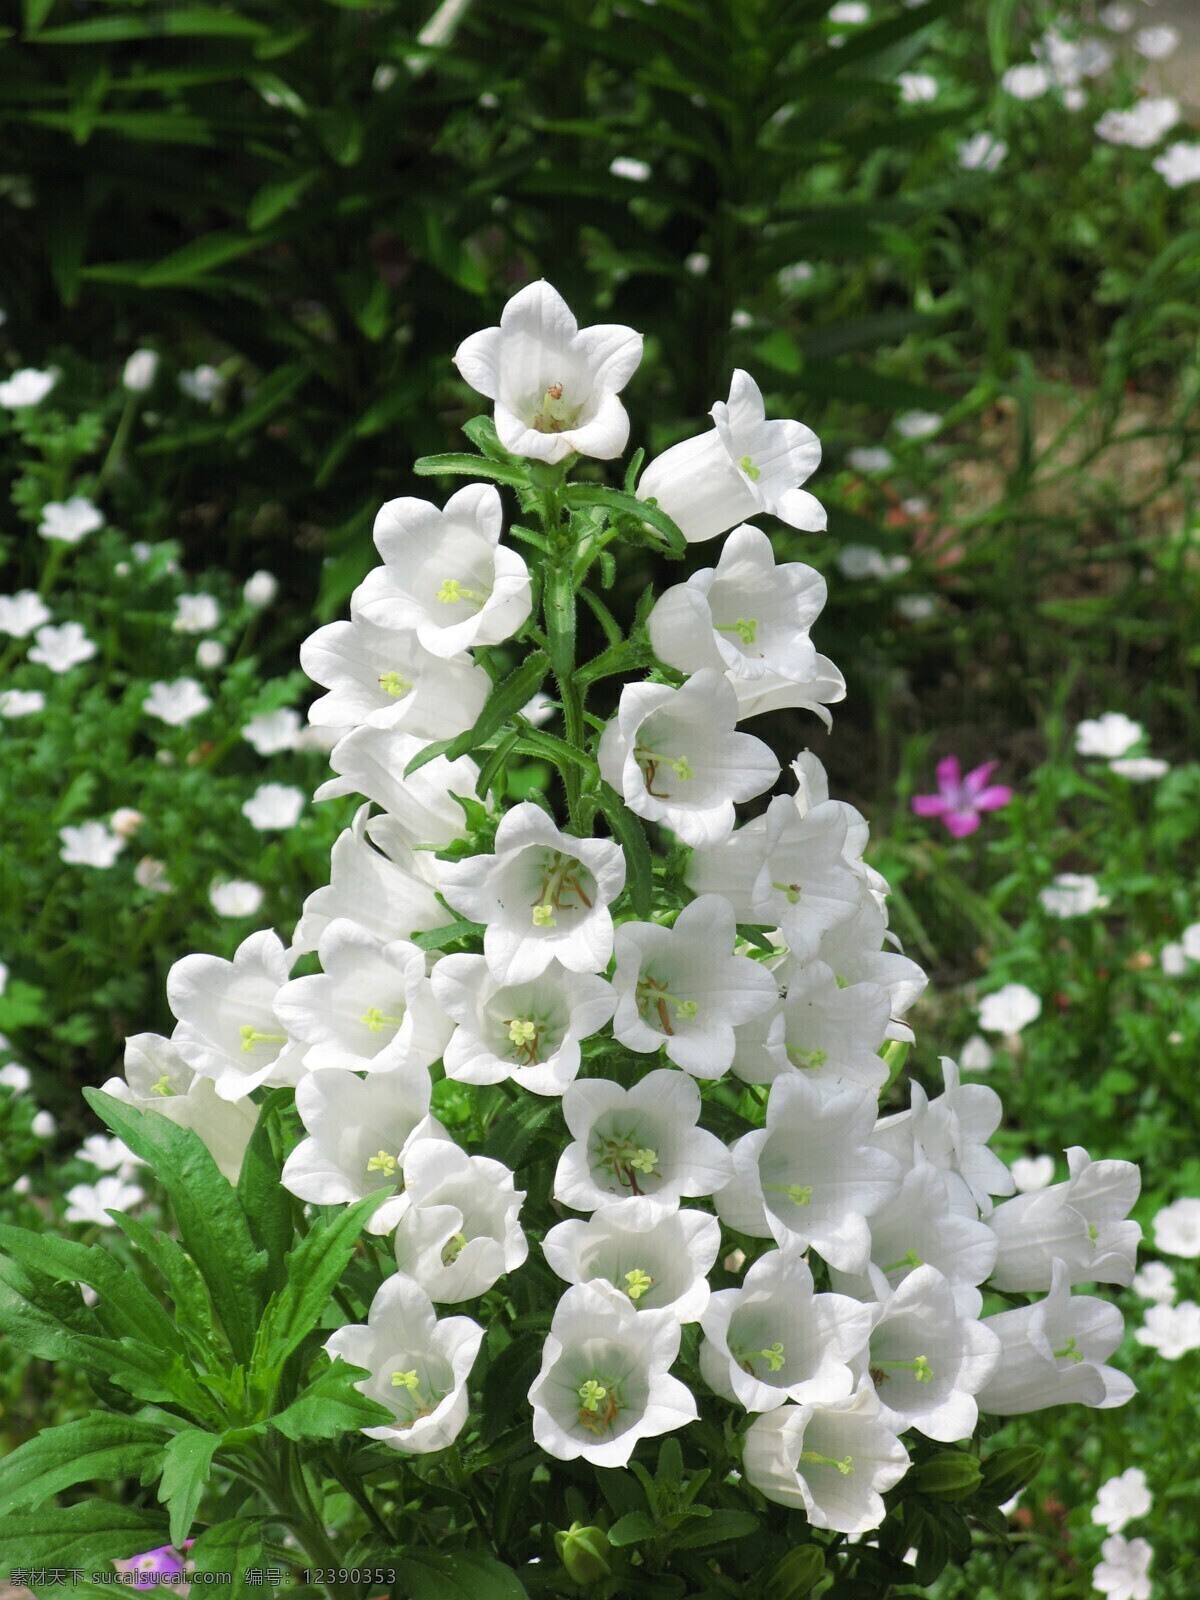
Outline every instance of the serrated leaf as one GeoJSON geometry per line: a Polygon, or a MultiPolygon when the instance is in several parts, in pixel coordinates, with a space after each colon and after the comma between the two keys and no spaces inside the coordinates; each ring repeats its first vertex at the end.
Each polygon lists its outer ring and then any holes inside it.
{"type": "Polygon", "coordinates": [[[357,1245],[364,1224],[387,1197],[388,1190],[377,1191],[330,1216],[319,1217],[305,1237],[286,1259],[286,1283],[271,1299],[262,1318],[254,1344],[250,1373],[257,1375],[275,1374],[318,1322],[357,1245]]]}
{"type": "Polygon", "coordinates": [[[394,1415],[378,1402],[359,1391],[354,1385],[370,1376],[365,1370],[350,1365],[338,1357],[315,1379],[306,1385],[296,1400],[279,1413],[267,1419],[270,1426],[294,1441],[335,1438],[346,1432],[394,1423],[394,1415]]]}
{"type": "Polygon", "coordinates": [[[285,1258],[293,1240],[291,1198],[281,1184],[282,1156],[279,1111],[291,1101],[292,1091],[281,1089],[273,1092],[261,1107],[257,1123],[243,1158],[237,1184],[238,1199],[245,1213],[255,1245],[265,1253],[267,1274],[272,1290],[281,1288],[285,1274],[285,1258]]]}
{"type": "Polygon", "coordinates": [[[477,1551],[434,1552],[422,1550],[402,1557],[394,1562],[398,1582],[393,1592],[405,1595],[405,1600],[528,1600],[528,1593],[515,1573],[491,1556],[477,1551]]]}
{"type": "MultiPolygon", "coordinates": [[[[226,1600],[260,1600],[264,1593],[261,1583],[255,1584],[248,1581],[248,1574],[261,1571],[266,1565],[266,1555],[258,1526],[249,1520],[237,1519],[221,1523],[198,1536],[188,1552],[198,1574],[221,1574],[232,1579],[231,1583],[205,1584],[204,1588],[212,1588],[226,1600]]],[[[193,1587],[201,1587],[193,1581],[193,1587]]]]}
{"type": "Polygon", "coordinates": [[[461,453],[445,453],[418,458],[413,464],[412,471],[418,476],[464,476],[488,479],[514,487],[528,487],[528,477],[518,469],[484,457],[461,453]]]}
{"type": "Polygon", "coordinates": [[[246,1217],[231,1185],[226,1181],[199,1135],[160,1116],[141,1113],[100,1091],[85,1088],[83,1094],[97,1115],[149,1165],[170,1196],[183,1241],[201,1273],[237,1360],[246,1362],[252,1350],[264,1300],[265,1254],[255,1248],[246,1217]]]}
{"type": "Polygon", "coordinates": [[[0,1568],[15,1566],[95,1569],[98,1563],[127,1558],[128,1554],[167,1543],[167,1520],[161,1513],[121,1506],[98,1498],[67,1507],[44,1506],[37,1511],[7,1514],[0,1526],[0,1568]]]}
{"type": "Polygon", "coordinates": [[[166,1448],[157,1499],[168,1506],[170,1542],[179,1549],[190,1532],[192,1523],[211,1470],[213,1456],[221,1443],[221,1435],[189,1429],[175,1435],[166,1448]]]}
{"type": "Polygon", "coordinates": [[[653,884],[653,859],[641,821],[627,808],[622,800],[606,782],[600,781],[596,791],[596,798],[608,822],[614,837],[620,843],[625,856],[627,871],[625,888],[636,915],[643,919],[648,918],[651,908],[653,884]]]}
{"type": "Polygon", "coordinates": [[[609,1543],[616,1547],[635,1544],[660,1536],[660,1530],[652,1517],[645,1512],[631,1512],[619,1518],[608,1531],[609,1543]]]}
{"type": "Polygon", "coordinates": [[[123,1477],[140,1478],[145,1468],[160,1455],[170,1436],[164,1427],[129,1417],[99,1413],[41,1431],[0,1461],[0,1503],[8,1512],[37,1506],[60,1490],[93,1481],[109,1482],[123,1477]]]}
{"type": "MultiPolygon", "coordinates": [[[[626,672],[637,671],[653,663],[656,659],[648,641],[637,638],[630,638],[612,646],[581,667],[576,674],[576,680],[585,686],[604,677],[626,672]]],[[[585,592],[583,597],[589,601],[593,598],[585,592]]]]}
{"type": "Polygon", "coordinates": [[[212,1348],[212,1310],[208,1295],[195,1264],[174,1239],[123,1213],[113,1212],[115,1221],[164,1279],[175,1308],[174,1324],[184,1333],[185,1339],[190,1335],[212,1348]]]}

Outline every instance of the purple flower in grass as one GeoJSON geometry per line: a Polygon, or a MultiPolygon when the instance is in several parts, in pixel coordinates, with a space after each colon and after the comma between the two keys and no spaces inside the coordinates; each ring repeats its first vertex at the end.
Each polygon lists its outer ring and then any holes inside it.
{"type": "Polygon", "coordinates": [[[956,838],[965,838],[979,827],[981,813],[1001,808],[1011,800],[1014,791],[1007,785],[989,785],[989,779],[999,763],[995,761],[988,762],[963,775],[957,756],[950,755],[939,761],[936,771],[939,793],[913,796],[912,809],[917,816],[941,818],[950,833],[956,838]]]}

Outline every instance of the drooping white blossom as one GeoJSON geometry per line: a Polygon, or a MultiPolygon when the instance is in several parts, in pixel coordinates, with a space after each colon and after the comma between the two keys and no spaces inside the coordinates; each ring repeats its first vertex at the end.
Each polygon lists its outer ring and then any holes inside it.
{"type": "Polygon", "coordinates": [[[167,976],[167,1002],[178,1021],[171,1040],[192,1070],[213,1080],[222,1099],[237,1101],[261,1086],[295,1085],[302,1074],[304,1047],[290,1040],[274,1010],[274,1001],[288,977],[289,959],[276,933],[265,931],[253,934],[240,944],[232,961],[203,954],[187,955],[174,963],[167,976]]]}
{"type": "Polygon", "coordinates": [[[905,1170],[923,1160],[941,1171],[951,1197],[951,1208],[972,1218],[991,1213],[993,1196],[1008,1196],[1014,1193],[1014,1178],[1005,1164],[987,1144],[1002,1121],[1003,1109],[999,1096],[987,1086],[961,1083],[958,1067],[949,1057],[941,1057],[945,1091],[931,1100],[916,1080],[911,1085],[911,1109],[882,1118],[876,1125],[872,1141],[895,1156],[905,1170]]]}
{"type": "Polygon", "coordinates": [[[464,654],[448,658],[428,652],[409,627],[381,627],[361,616],[353,620],[330,623],[309,636],[301,646],[301,664],[309,677],[329,690],[309,707],[309,722],[317,726],[346,727],[363,724],[399,727],[428,740],[448,738],[473,726],[491,688],[490,678],[464,654]]]}
{"type": "Polygon", "coordinates": [[[345,735],[330,754],[330,764],[338,776],[323,783],[313,795],[316,801],[357,793],[382,806],[407,844],[445,847],[464,832],[464,812],[453,796],[472,797],[480,770],[467,755],[452,761],[439,755],[405,777],[406,764],[425,747],[425,741],[402,730],[363,726],[345,735]]]}
{"type": "Polygon", "coordinates": [[[1016,1196],[995,1207],[986,1221],[998,1239],[998,1257],[989,1281],[1000,1290],[1029,1292],[1050,1289],[1052,1266],[1067,1265],[1071,1285],[1106,1282],[1126,1285],[1132,1280],[1141,1227],[1126,1219],[1140,1191],[1140,1172],[1131,1162],[1108,1160],[1093,1162],[1084,1148],[1075,1146],[1066,1151],[1070,1175],[1066,1182],[1016,1196]]]}
{"type": "Polygon", "coordinates": [[[575,1219],[560,1223],[546,1234],[542,1248],[552,1269],[568,1283],[606,1282],[628,1297],[638,1311],[668,1310],[680,1324],[699,1320],[709,1302],[710,1291],[706,1276],[720,1249],[720,1225],[714,1217],[648,1196],[632,1196],[597,1209],[587,1221],[575,1219]]]}

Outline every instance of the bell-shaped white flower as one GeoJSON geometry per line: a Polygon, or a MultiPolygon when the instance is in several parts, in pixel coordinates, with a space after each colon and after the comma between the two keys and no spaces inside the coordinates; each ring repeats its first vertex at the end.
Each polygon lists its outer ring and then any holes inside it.
{"type": "Polygon", "coordinates": [[[944,1173],[953,1209],[971,1217],[987,1216],[992,1208],[991,1195],[1011,1196],[1016,1188],[1009,1167],[987,1146],[1004,1113],[998,1094],[984,1085],[961,1085],[957,1064],[947,1056],[941,1058],[945,1092],[931,1101],[919,1083],[911,1084],[911,1110],[878,1120],[872,1142],[891,1153],[906,1170],[922,1158],[944,1173]]]}
{"type": "Polygon", "coordinates": [[[453,796],[473,796],[480,769],[468,755],[451,761],[440,755],[405,778],[404,772],[408,763],[428,742],[400,729],[363,726],[344,736],[330,753],[330,764],[339,776],[322,784],[313,795],[318,801],[356,792],[380,805],[395,821],[408,844],[423,844],[443,848],[464,833],[464,812],[453,796]]]}
{"type": "Polygon", "coordinates": [[[673,446],[649,464],[641,476],[637,492],[640,499],[653,499],[676,522],[689,542],[698,542],[723,533],[761,512],[772,514],[793,527],[816,532],[826,528],[826,512],[812,495],[798,487],[815,471],[821,460],[820,442],[810,429],[793,420],[767,421],[761,391],[751,376],[742,369],[734,369],[728,403],[717,402],[712,409],[714,429],[673,446]]]}
{"type": "Polygon", "coordinates": [[[886,1036],[890,1015],[888,991],[873,983],[858,983],[844,987],[831,969],[820,960],[799,968],[792,960],[776,974],[787,995],[779,1004],[779,1026],[763,1052],[772,1057],[778,1073],[785,1073],[792,1068],[803,1070],[808,1078],[834,1084],[847,1083],[878,1092],[887,1080],[887,1067],[877,1052],[886,1036]]]}
{"type": "Polygon", "coordinates": [[[776,978],[756,961],[733,952],[736,930],[733,908],[720,896],[705,894],[683,909],[672,927],[637,921],[623,923],[616,933],[616,966],[613,983],[618,998],[614,1020],[614,1037],[631,1049],[644,1054],[664,1048],[668,1059],[696,1077],[717,1079],[728,1069],[735,1049],[734,1027],[766,1011],[778,1001],[776,978]]]}
{"type": "Polygon", "coordinates": [[[613,950],[613,926],[609,906],[624,887],[626,868],[623,850],[616,842],[576,838],[561,831],[539,805],[526,801],[508,810],[496,830],[494,854],[473,856],[443,867],[440,886],[447,903],[464,916],[485,924],[484,951],[491,972],[504,983],[521,984],[536,978],[555,960],[573,972],[597,972],[605,969],[613,950]]]}
{"type": "Polygon", "coordinates": [[[353,1072],[391,1072],[404,1067],[429,1068],[440,1056],[450,1033],[450,1025],[436,1003],[426,977],[424,952],[404,939],[381,944],[373,934],[347,919],[332,921],[321,934],[318,951],[324,972],[289,980],[275,997],[275,1011],[290,1036],[307,1047],[304,1060],[308,1070],[332,1069],[353,1072]]]}
{"type": "Polygon", "coordinates": [[[435,1000],[456,1027],[444,1051],[443,1063],[447,1077],[470,1083],[485,1084],[509,1080],[538,1095],[561,1095],[577,1076],[581,1059],[580,1041],[593,1034],[611,1018],[616,998],[609,983],[593,973],[569,973],[555,961],[538,977],[523,984],[504,984],[490,972],[485,956],[458,954],[443,956],[434,966],[430,979],[435,1000]]]}
{"type": "Polygon", "coordinates": [[[1071,1284],[1092,1283],[1130,1284],[1134,1273],[1141,1226],[1126,1219],[1140,1192],[1140,1174],[1136,1164],[1114,1160],[1092,1161],[1085,1149],[1077,1146],[1066,1150],[1070,1175],[1066,1182],[1019,1195],[995,1207],[987,1221],[998,1241],[999,1253],[990,1280],[995,1288],[1007,1291],[1049,1290],[1053,1261],[1060,1260],[1067,1265],[1071,1284]]]}
{"type": "Polygon", "coordinates": [[[124,1078],[112,1077],[101,1086],[103,1092],[134,1106],[138,1110],[155,1112],[199,1135],[225,1177],[236,1184],[245,1152],[257,1122],[258,1109],[248,1098],[230,1102],[219,1097],[212,1080],[196,1074],[170,1040],[150,1032],[128,1037],[125,1044],[124,1078]]]}
{"type": "Polygon", "coordinates": [[[692,1078],[670,1068],[650,1072],[630,1091],[606,1079],[577,1080],[563,1093],[562,1112],[573,1140],[560,1158],[554,1181],[554,1198],[578,1211],[590,1211],[630,1195],[650,1194],[664,1201],[716,1193],[732,1176],[729,1154],[719,1139],[697,1126],[701,1105],[700,1089],[692,1078]]]}
{"type": "Polygon", "coordinates": [[[791,797],[777,796],[771,801],[764,818],[763,859],[751,894],[753,921],[778,927],[798,960],[813,960],[823,934],[856,913],[861,903],[859,879],[844,857],[848,824],[846,810],[837,802],[825,802],[802,815],[791,797]]]}
{"type": "Polygon", "coordinates": [[[945,1175],[922,1159],[903,1178],[898,1200],[870,1218],[871,1256],[868,1272],[857,1275],[831,1270],[832,1286],[862,1300],[882,1299],[884,1290],[874,1277],[879,1272],[889,1290],[897,1287],[913,1272],[927,1264],[937,1269],[950,1284],[958,1315],[977,1318],[982,1308],[982,1294],[978,1286],[986,1281],[996,1261],[997,1239],[984,1222],[951,1210],[945,1175]]]}
{"type": "Polygon", "coordinates": [[[171,1039],[186,1062],[199,1074],[212,1079],[221,1098],[238,1101],[257,1088],[296,1085],[303,1071],[304,1047],[290,1039],[274,1008],[275,999],[288,977],[289,959],[276,933],[266,930],[252,935],[240,944],[232,962],[214,956],[191,954],[175,962],[167,975],[167,1001],[178,1022],[171,1039]]]}
{"type": "Polygon", "coordinates": [[[473,726],[492,686],[486,672],[465,654],[445,658],[427,651],[409,627],[384,627],[360,617],[328,624],[309,636],[300,647],[301,665],[310,679],[330,690],[309,706],[309,721],[313,726],[347,727],[365,724],[397,727],[426,740],[449,738],[473,726]]]}
{"type": "Polygon", "coordinates": [[[617,715],[606,726],[598,746],[600,772],[636,814],[671,828],[685,844],[709,848],[729,837],[734,825],[734,802],[750,799],[768,789],[778,776],[779,765],[769,747],[752,736],[735,733],[736,703],[731,685],[712,668],[698,671],[679,689],[653,684],[627,685],[622,692],[617,715]]]}
{"type": "Polygon", "coordinates": [[[803,1510],[812,1526],[859,1535],[879,1526],[887,1512],[881,1496],[898,1483],[909,1467],[909,1456],[897,1435],[880,1420],[880,1404],[869,1383],[864,1383],[852,1398],[830,1406],[786,1405],[759,1417],[745,1435],[743,1469],[747,1480],[771,1501],[803,1510]]]}
{"type": "Polygon", "coordinates": [[[540,279],[519,291],[504,307],[499,326],[474,333],[459,346],[453,360],[469,386],[495,402],[495,426],[500,441],[511,453],[555,464],[576,453],[600,459],[613,459],[625,451],[630,421],[617,395],[641,363],[643,336],[622,325],[597,324],[581,330],[567,304],[550,284],[540,279]]]}
{"type": "Polygon", "coordinates": [[[827,729],[832,727],[832,715],[826,707],[846,699],[845,677],[830,659],[818,653],[814,656],[811,671],[801,678],[792,679],[770,669],[756,680],[727,674],[737,701],[737,720],[739,724],[755,716],[783,709],[806,709],[818,716],[827,729]]]}
{"type": "Polygon", "coordinates": [[[686,582],[665,590],[647,619],[650,640],[658,659],[688,674],[709,667],[745,680],[760,680],[769,669],[790,680],[807,681],[814,670],[816,655],[807,631],[824,606],[827,594],[825,580],[813,569],[801,563],[776,564],[770,539],[757,528],[742,524],[726,538],[717,566],[693,572],[686,582]]]}
{"type": "Polygon", "coordinates": [[[464,1315],[438,1320],[429,1296],[413,1280],[398,1272],[385,1281],[374,1296],[366,1324],[347,1325],[337,1330],[325,1343],[326,1352],[372,1374],[354,1386],[395,1413],[396,1423],[364,1428],[361,1432],[403,1453],[419,1454],[442,1450],[454,1442],[468,1417],[467,1381],[484,1335],[483,1327],[464,1315]]]}
{"type": "Polygon", "coordinates": [[[853,916],[822,934],[819,945],[819,959],[831,968],[840,982],[848,985],[877,984],[888,993],[889,1011],[885,1039],[913,1042],[915,1035],[903,1019],[927,987],[928,977],[917,963],[894,950],[882,949],[884,941],[892,937],[887,930],[886,917],[869,891],[853,916]]]}
{"type": "Polygon", "coordinates": [[[439,864],[432,852],[411,850],[407,830],[384,813],[371,818],[367,803],[358,809],[351,827],[341,833],[331,849],[330,882],[314,891],[304,902],[303,913],[293,935],[292,949],[298,953],[317,949],[323,933],[332,921],[347,917],[383,942],[446,925],[446,911],[435,897],[439,864]]]}
{"type": "Polygon", "coordinates": [[[502,1276],[522,1266],[528,1254],[528,1243],[517,1219],[526,1193],[515,1189],[513,1173],[499,1161],[467,1154],[455,1143],[426,1139],[409,1145],[403,1163],[405,1189],[396,1213],[395,1248],[398,1268],[415,1279],[437,1303],[452,1303],[477,1298],[502,1276]]]}
{"type": "Polygon", "coordinates": [[[720,1250],[720,1226],[715,1217],[646,1196],[633,1196],[598,1209],[587,1221],[571,1220],[559,1224],[546,1234],[542,1248],[552,1269],[568,1283],[607,1282],[629,1298],[639,1312],[668,1311],[680,1324],[700,1320],[711,1295],[706,1277],[720,1250]]]}
{"type": "MultiPolygon", "coordinates": [[[[431,1081],[426,1070],[410,1068],[362,1079],[344,1072],[318,1071],[307,1074],[297,1086],[295,1105],[308,1134],[287,1157],[281,1179],[285,1189],[313,1204],[331,1205],[355,1201],[379,1190],[398,1190],[404,1178],[407,1153],[417,1142],[448,1141],[450,1137],[430,1114],[431,1081]]],[[[369,1232],[381,1234],[391,1231],[403,1206],[398,1195],[381,1206],[366,1223],[369,1232]]]]}
{"type": "Polygon", "coordinates": [[[518,552],[499,544],[503,509],[494,484],[463,487],[447,501],[444,512],[428,501],[407,497],[387,502],[376,516],[373,538],[385,564],[371,572],[352,596],[352,616],[392,629],[414,629],[418,643],[435,656],[449,659],[472,647],[500,643],[518,630],[530,614],[531,592],[528,568],[518,552]]]}
{"type": "Polygon", "coordinates": [[[950,1283],[933,1267],[925,1264],[912,1272],[884,1301],[876,1319],[867,1354],[862,1359],[881,1402],[880,1421],[898,1433],[914,1426],[932,1440],[948,1443],[970,1438],[979,1420],[975,1396],[997,1368],[1001,1347],[999,1337],[986,1325],[958,1313],[950,1283]]]}
{"type": "Polygon", "coordinates": [[[982,1324],[1000,1338],[1002,1349],[999,1365],[977,1396],[979,1409],[988,1414],[1017,1415],[1072,1402],[1106,1410],[1126,1403],[1137,1390],[1126,1374],[1104,1364],[1121,1343],[1125,1324],[1118,1307],[1097,1298],[1070,1294],[1070,1273],[1066,1263],[1056,1262],[1052,1270],[1052,1287],[1046,1298],[1030,1306],[1007,1311],[984,1319],[982,1324]]]}
{"type": "MultiPolygon", "coordinates": [[[[897,1198],[902,1174],[898,1162],[869,1143],[876,1110],[876,1096],[855,1086],[839,1090],[798,1073],[778,1078],[770,1089],[765,1128],[744,1136],[733,1149],[734,1176],[761,1200],[772,1235],[781,1247],[814,1248],[832,1266],[851,1272],[864,1270],[869,1259],[870,1233],[866,1219],[897,1198]]],[[[725,1217],[722,1195],[716,1195],[717,1210],[725,1217]]]]}
{"type": "Polygon", "coordinates": [[[740,1288],[714,1292],[701,1320],[705,1338],[700,1350],[700,1364],[705,1380],[716,1393],[752,1411],[772,1411],[789,1400],[800,1403],[825,1404],[849,1398],[856,1384],[849,1362],[866,1346],[873,1320],[872,1309],[840,1294],[815,1294],[812,1273],[799,1251],[774,1250],[759,1258],[749,1270],[740,1288]]]}
{"type": "Polygon", "coordinates": [[[681,1325],[669,1311],[637,1311],[628,1296],[599,1281],[571,1286],[560,1300],[544,1347],[542,1368],[529,1392],[535,1441],[544,1451],[562,1461],[582,1458],[599,1467],[625,1467],[639,1440],[667,1433],[697,1419],[698,1413],[691,1391],[668,1372],[680,1349],[681,1325]]]}

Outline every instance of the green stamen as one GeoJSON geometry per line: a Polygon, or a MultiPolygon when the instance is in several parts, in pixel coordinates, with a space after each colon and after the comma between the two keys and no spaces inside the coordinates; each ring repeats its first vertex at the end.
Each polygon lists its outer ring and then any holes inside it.
{"type": "Polygon", "coordinates": [[[156,1083],[151,1087],[151,1093],[162,1096],[166,1096],[172,1094],[172,1089],[168,1075],[164,1073],[156,1083]]]}
{"type": "Polygon", "coordinates": [[[685,1000],[677,1004],[677,1015],[685,1020],[692,1020],[698,1015],[699,1009],[698,1003],[693,1000],[685,1000]]]}
{"type": "Polygon", "coordinates": [[[630,1166],[646,1175],[651,1175],[658,1159],[658,1152],[645,1146],[637,1149],[635,1154],[629,1160],[630,1166]]]}
{"type": "Polygon", "coordinates": [[[419,1385],[419,1379],[416,1369],[407,1372],[395,1371],[391,1374],[391,1386],[396,1387],[403,1387],[416,1396],[419,1385]]]}
{"type": "Polygon", "coordinates": [[[714,624],[715,631],[731,631],[736,633],[745,645],[753,645],[756,641],[758,623],[757,619],[748,619],[740,617],[734,622],[729,624],[714,624]]]}
{"type": "Polygon", "coordinates": [[[467,600],[475,601],[480,607],[488,601],[489,595],[462,586],[456,578],[448,577],[443,581],[436,594],[435,599],[444,605],[467,600]]]}
{"type": "Polygon", "coordinates": [[[368,1008],[360,1020],[373,1033],[377,1033],[387,1026],[400,1026],[404,1019],[386,1015],[377,1007],[372,1006],[368,1008]]]}
{"type": "Polygon", "coordinates": [[[594,1379],[589,1379],[579,1388],[578,1393],[583,1409],[593,1413],[598,1411],[601,1401],[607,1397],[607,1389],[594,1379]]]}
{"type": "Polygon", "coordinates": [[[823,1066],[828,1058],[828,1053],[821,1049],[805,1050],[790,1046],[785,1050],[789,1060],[796,1066],[800,1068],[816,1070],[823,1066]]]}
{"type": "Polygon", "coordinates": [[[534,925],[539,927],[556,926],[556,919],[553,914],[554,908],[550,901],[533,906],[532,917],[534,925]]]}
{"type": "Polygon", "coordinates": [[[442,1265],[446,1267],[453,1265],[468,1242],[464,1234],[460,1232],[453,1235],[444,1247],[441,1253],[442,1265]]]}
{"type": "Polygon", "coordinates": [[[378,1172],[389,1178],[395,1174],[398,1165],[396,1157],[381,1149],[378,1153],[368,1159],[367,1172],[378,1172]]]}
{"type": "Polygon", "coordinates": [[[1082,1362],[1085,1358],[1083,1353],[1077,1350],[1075,1337],[1071,1336],[1062,1350],[1053,1352],[1054,1358],[1059,1359],[1067,1358],[1076,1363],[1082,1362]]]}
{"type": "Polygon", "coordinates": [[[624,1278],[626,1292],[631,1300],[636,1301],[653,1286],[655,1280],[638,1267],[625,1273],[624,1278]]]}
{"type": "Polygon", "coordinates": [[[800,1206],[806,1206],[810,1203],[814,1187],[796,1184],[787,1185],[779,1184],[764,1184],[763,1189],[783,1193],[794,1204],[800,1206]]]}
{"type": "Polygon", "coordinates": [[[383,692],[394,698],[401,698],[410,692],[413,686],[411,681],[403,678],[398,672],[389,671],[380,675],[378,681],[383,692]]]}
{"type": "Polygon", "coordinates": [[[924,1264],[922,1260],[911,1247],[899,1260],[880,1269],[886,1274],[905,1268],[915,1269],[924,1264]]]}
{"type": "Polygon", "coordinates": [[[734,1352],[743,1369],[753,1375],[751,1363],[757,1358],[766,1362],[771,1373],[778,1373],[785,1364],[786,1356],[783,1344],[777,1341],[773,1345],[759,1350],[734,1352]]]}
{"type": "Polygon", "coordinates": [[[753,462],[750,456],[746,453],[740,460],[738,464],[741,471],[752,481],[757,482],[761,476],[761,471],[753,462]]]}
{"type": "Polygon", "coordinates": [[[801,897],[802,890],[800,885],[796,883],[786,884],[772,880],[772,887],[784,894],[789,904],[794,905],[798,903],[801,897]]]}
{"type": "Polygon", "coordinates": [[[927,1383],[932,1381],[933,1374],[926,1355],[918,1355],[911,1361],[894,1361],[880,1360],[872,1362],[872,1367],[882,1369],[890,1368],[911,1371],[917,1383],[927,1383]]]}
{"type": "Polygon", "coordinates": [[[814,1451],[801,1451],[800,1459],[805,1462],[828,1465],[834,1467],[844,1476],[852,1475],[854,1471],[851,1454],[840,1460],[826,1456],[814,1451]]]}
{"type": "Polygon", "coordinates": [[[248,1023],[241,1026],[239,1031],[242,1042],[241,1047],[242,1052],[250,1052],[258,1043],[269,1042],[275,1042],[286,1043],[287,1038],[286,1034],[269,1034],[256,1031],[253,1024],[248,1023]]]}

